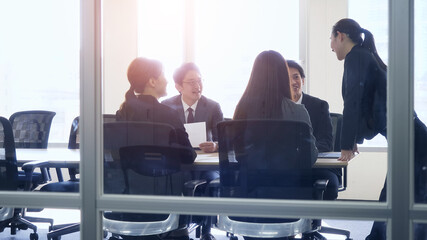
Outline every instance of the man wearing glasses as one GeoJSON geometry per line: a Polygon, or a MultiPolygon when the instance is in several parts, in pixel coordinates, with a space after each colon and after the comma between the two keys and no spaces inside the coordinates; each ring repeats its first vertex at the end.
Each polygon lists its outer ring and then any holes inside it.
{"type": "Polygon", "coordinates": [[[193,63],[185,63],[175,71],[173,76],[176,88],[181,94],[165,100],[162,103],[178,111],[182,122],[184,123],[205,122],[206,124],[207,141],[199,145],[202,151],[207,152],[214,152],[218,150],[218,143],[217,145],[218,138],[216,126],[218,122],[223,121],[223,114],[218,103],[202,95],[203,85],[200,72],[197,66],[193,63]]]}

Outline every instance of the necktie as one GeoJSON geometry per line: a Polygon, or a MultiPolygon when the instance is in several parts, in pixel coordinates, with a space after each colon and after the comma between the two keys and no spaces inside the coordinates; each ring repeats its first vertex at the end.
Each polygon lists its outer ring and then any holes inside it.
{"type": "Polygon", "coordinates": [[[187,110],[188,112],[187,123],[194,123],[193,109],[192,108],[188,108],[187,110]]]}

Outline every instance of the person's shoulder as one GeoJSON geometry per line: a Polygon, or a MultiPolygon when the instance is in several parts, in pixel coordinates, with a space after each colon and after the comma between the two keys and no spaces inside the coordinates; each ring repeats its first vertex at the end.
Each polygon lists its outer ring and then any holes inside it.
{"type": "Polygon", "coordinates": [[[354,46],[348,54],[346,55],[345,60],[346,62],[359,61],[361,60],[359,59],[372,59],[373,57],[369,50],[367,48],[359,46],[354,46]]]}
{"type": "Polygon", "coordinates": [[[303,98],[303,102],[304,100],[315,103],[322,105],[326,105],[325,104],[329,105],[328,104],[327,101],[324,100],[320,98],[304,93],[303,98]]]}
{"type": "Polygon", "coordinates": [[[177,100],[180,100],[180,96],[182,95],[176,95],[174,96],[169,98],[162,101],[161,103],[167,105],[174,105],[178,102],[180,102],[177,100]]]}
{"type": "Polygon", "coordinates": [[[207,97],[203,95],[202,95],[200,99],[199,98],[199,102],[206,102],[204,103],[219,105],[219,103],[214,100],[207,97]]]}

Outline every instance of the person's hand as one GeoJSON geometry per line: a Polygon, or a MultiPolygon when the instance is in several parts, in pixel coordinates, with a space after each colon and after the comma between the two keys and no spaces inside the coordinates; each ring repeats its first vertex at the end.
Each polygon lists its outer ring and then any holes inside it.
{"type": "Polygon", "coordinates": [[[359,154],[359,152],[357,144],[355,144],[353,148],[353,153],[355,153],[359,154]]]}
{"type": "Polygon", "coordinates": [[[350,161],[355,155],[354,156],[354,151],[352,150],[341,150],[341,155],[338,159],[338,161],[350,161]]]}
{"type": "Polygon", "coordinates": [[[208,153],[216,152],[218,149],[218,144],[214,142],[210,141],[206,142],[204,142],[200,144],[199,143],[199,147],[203,152],[208,153]]]}

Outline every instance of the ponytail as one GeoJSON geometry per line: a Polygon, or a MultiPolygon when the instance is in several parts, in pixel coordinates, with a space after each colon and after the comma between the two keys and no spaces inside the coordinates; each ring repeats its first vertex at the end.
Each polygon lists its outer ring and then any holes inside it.
{"type": "Polygon", "coordinates": [[[387,67],[381,59],[378,54],[375,45],[374,38],[371,32],[365,29],[361,28],[359,24],[355,20],[346,18],[340,20],[334,25],[332,29],[332,33],[336,36],[338,31],[344,33],[356,44],[368,49],[373,55],[379,65],[382,69],[386,71],[387,67]],[[365,37],[362,40],[361,33],[363,33],[365,37]]]}
{"type": "Polygon", "coordinates": [[[361,46],[367,48],[374,56],[379,65],[382,69],[386,71],[387,69],[387,67],[383,61],[382,61],[377,52],[373,35],[369,30],[362,28],[361,29],[361,33],[364,33],[365,38],[361,46]]]}

